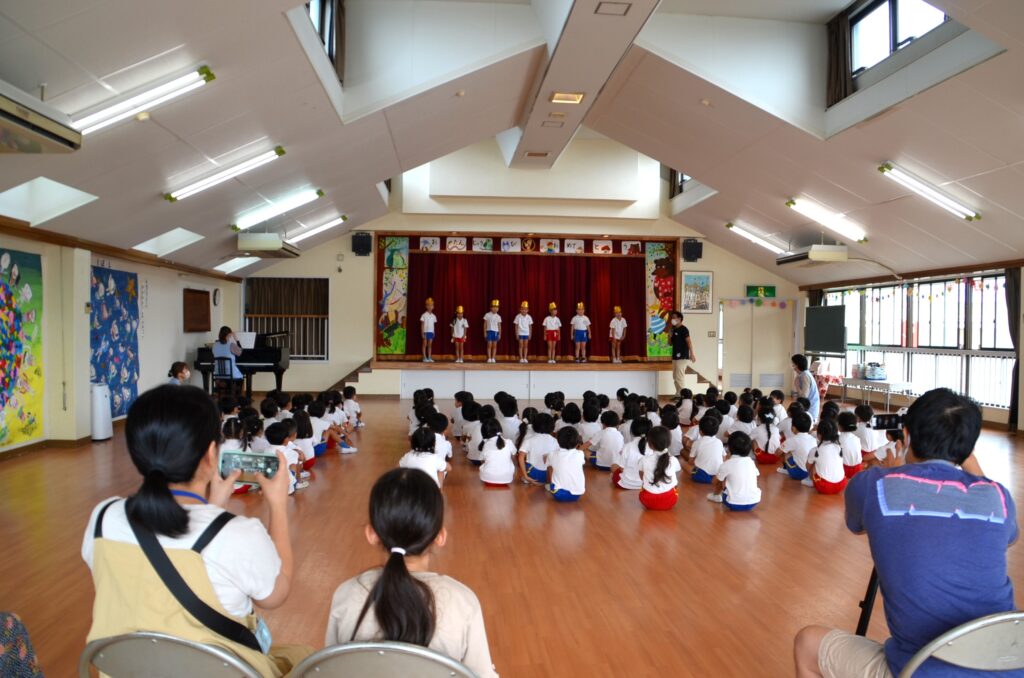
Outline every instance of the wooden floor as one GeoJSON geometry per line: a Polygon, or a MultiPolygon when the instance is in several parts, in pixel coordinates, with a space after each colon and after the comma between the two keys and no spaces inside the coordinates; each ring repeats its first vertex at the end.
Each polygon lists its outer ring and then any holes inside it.
{"type": "MultiPolygon", "coordinates": [[[[704,499],[709,488],[684,481],[678,506],[668,514],[643,511],[634,492],[612,490],[607,475],[587,469],[588,493],[578,505],[555,505],[540,488],[483,489],[474,468],[459,455],[446,485],[448,544],[435,558],[435,569],[467,583],[481,598],[494,662],[502,676],[792,676],[791,641],[797,629],[813,621],[853,630],[871,565],[866,539],[849,534],[844,526],[842,497],[824,497],[770,470],[762,476],[763,502],[752,514],[731,514],[704,499]]],[[[0,463],[0,608],[22,615],[48,676],[71,676],[89,626],[94,587],[79,554],[83,531],[92,507],[107,496],[130,494],[139,482],[119,433],[114,440],[77,449],[47,449],[0,463]]],[[[360,435],[359,454],[320,460],[311,487],[294,497],[292,516],[298,580],[286,605],[266,615],[276,641],[322,645],[331,594],[339,583],[383,559],[363,538],[369,486],[405,452],[405,402],[379,401],[363,404],[369,426],[360,435]]],[[[1024,457],[1013,456],[1024,446],[1004,433],[986,430],[979,445],[979,459],[990,476],[1008,485],[1018,503],[1024,494],[1024,457]]],[[[266,516],[258,495],[232,500],[231,511],[266,516]]],[[[1010,574],[1018,583],[1024,575],[1024,548],[1010,549],[1010,574]]],[[[869,636],[885,638],[884,618],[878,605],[869,636]]]]}

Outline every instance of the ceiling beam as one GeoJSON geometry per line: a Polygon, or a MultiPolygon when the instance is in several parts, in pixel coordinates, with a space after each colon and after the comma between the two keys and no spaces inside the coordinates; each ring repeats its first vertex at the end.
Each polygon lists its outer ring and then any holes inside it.
{"type": "Polygon", "coordinates": [[[976,273],[1009,268],[1019,268],[1024,267],[1024,259],[1016,259],[993,262],[931,269],[900,273],[898,277],[892,274],[878,276],[803,285],[799,287],[800,291],[820,290],[867,285],[890,282],[896,283],[907,282],[917,279],[938,277],[959,274],[976,273]]]}

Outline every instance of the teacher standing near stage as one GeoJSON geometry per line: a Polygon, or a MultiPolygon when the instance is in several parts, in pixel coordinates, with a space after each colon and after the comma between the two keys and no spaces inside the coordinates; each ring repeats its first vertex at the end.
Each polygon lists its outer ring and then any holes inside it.
{"type": "Polygon", "coordinates": [[[793,369],[796,375],[794,379],[794,390],[797,396],[806,398],[810,403],[809,413],[813,422],[818,420],[820,408],[819,392],[816,380],[808,368],[808,361],[805,355],[797,354],[791,357],[793,369]]]}
{"type": "Polygon", "coordinates": [[[677,397],[684,387],[687,364],[696,360],[689,329],[683,324],[683,314],[678,311],[672,311],[670,315],[670,322],[672,326],[670,337],[673,361],[673,377],[675,390],[677,397]]]}

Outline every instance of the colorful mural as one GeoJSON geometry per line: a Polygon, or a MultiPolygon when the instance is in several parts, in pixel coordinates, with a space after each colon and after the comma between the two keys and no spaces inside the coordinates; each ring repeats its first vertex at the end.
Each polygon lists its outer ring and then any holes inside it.
{"type": "Polygon", "coordinates": [[[675,309],[676,291],[676,272],[674,247],[670,243],[656,242],[646,242],[645,246],[646,272],[647,342],[647,357],[671,357],[672,352],[669,337],[669,314],[675,309]]]}
{"type": "Polygon", "coordinates": [[[406,351],[406,333],[409,249],[409,237],[379,237],[379,247],[384,252],[382,275],[381,298],[378,303],[378,353],[386,355],[404,355],[406,351]]]}
{"type": "Polygon", "coordinates": [[[137,274],[94,266],[92,270],[90,334],[91,360],[90,378],[93,383],[107,383],[111,393],[111,413],[113,417],[125,416],[138,394],[139,357],[138,350],[139,311],[137,274]]]}
{"type": "Polygon", "coordinates": [[[43,291],[41,256],[0,248],[0,448],[41,438],[43,430],[43,373],[42,350],[43,291]]]}

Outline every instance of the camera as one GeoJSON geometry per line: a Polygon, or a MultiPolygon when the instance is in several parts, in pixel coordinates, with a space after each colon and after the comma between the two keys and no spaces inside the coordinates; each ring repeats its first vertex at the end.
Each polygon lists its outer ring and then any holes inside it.
{"type": "Polygon", "coordinates": [[[268,455],[256,453],[249,453],[238,451],[225,451],[222,455],[220,470],[222,477],[226,478],[231,472],[237,469],[242,471],[239,480],[245,482],[256,482],[259,474],[271,479],[279,469],[279,461],[276,455],[268,455]]]}
{"type": "Polygon", "coordinates": [[[871,427],[876,430],[902,430],[905,424],[907,408],[900,408],[895,414],[878,414],[873,417],[871,427]]]}

